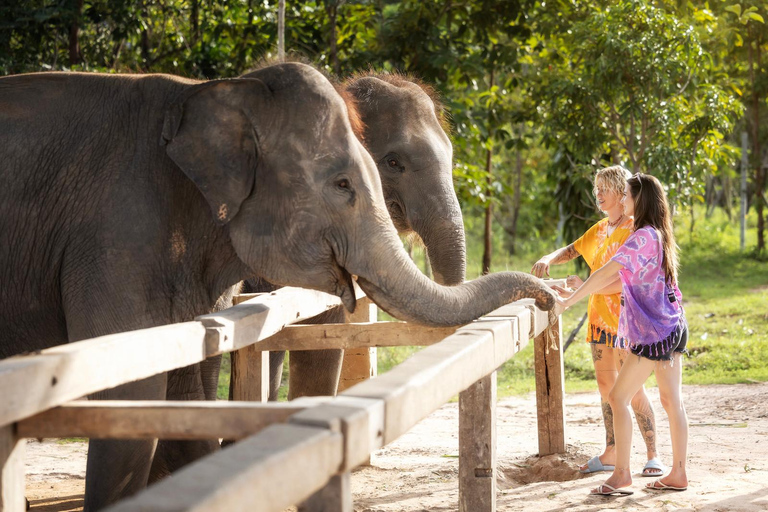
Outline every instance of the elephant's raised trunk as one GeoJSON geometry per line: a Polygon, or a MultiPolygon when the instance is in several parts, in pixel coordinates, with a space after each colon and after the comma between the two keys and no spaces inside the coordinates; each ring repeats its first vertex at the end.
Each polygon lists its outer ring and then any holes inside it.
{"type": "Polygon", "coordinates": [[[452,189],[441,197],[440,202],[434,201],[425,205],[421,208],[409,212],[409,222],[422,239],[426,247],[432,272],[437,283],[450,286],[462,283],[465,279],[466,265],[466,257],[465,238],[461,211],[452,189]],[[427,215],[420,215],[421,211],[427,215]]]}
{"type": "Polygon", "coordinates": [[[472,281],[455,286],[443,286],[426,278],[407,256],[401,245],[395,248],[390,240],[372,244],[372,252],[365,255],[366,264],[357,272],[358,283],[373,301],[390,314],[399,319],[433,326],[452,326],[466,324],[508,303],[524,298],[533,298],[540,309],[548,310],[555,306],[554,294],[541,280],[529,274],[518,272],[503,272],[486,275],[472,281]]]}

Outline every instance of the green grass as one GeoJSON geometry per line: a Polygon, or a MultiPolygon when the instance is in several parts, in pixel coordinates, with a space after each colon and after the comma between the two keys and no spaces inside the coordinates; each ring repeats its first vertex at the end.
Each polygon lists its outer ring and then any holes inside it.
{"type": "MultiPolygon", "coordinates": [[[[690,329],[689,348],[692,357],[685,359],[683,379],[685,384],[724,384],[768,381],[768,263],[754,258],[748,248],[756,246],[756,236],[754,211],[749,219],[746,254],[739,251],[739,234],[737,220],[730,221],[718,210],[709,220],[699,216],[691,235],[689,215],[680,215],[675,219],[677,240],[681,248],[680,285],[690,329]]],[[[585,341],[586,324],[576,335],[565,355],[566,392],[596,391],[590,350],[585,341]]],[[[535,390],[533,356],[533,347],[531,343],[498,370],[498,395],[503,396],[526,393],[535,390]]],[[[535,253],[508,255],[497,242],[494,247],[493,270],[529,270],[538,257],[555,249],[554,243],[544,245],[535,253]]],[[[418,351],[421,347],[388,347],[378,349],[378,373],[384,373],[418,351]]],[[[468,275],[475,278],[479,273],[482,254],[481,233],[468,222],[467,234],[468,250],[468,275]]],[[[563,314],[563,335],[567,338],[586,311],[586,300],[563,314]]],[[[219,387],[219,398],[226,398],[229,382],[229,356],[224,356],[219,387]]],[[[586,271],[577,272],[575,264],[552,267],[551,277],[563,277],[576,272],[586,279],[586,271]]],[[[420,268],[424,268],[423,253],[415,248],[414,258],[420,268]]],[[[283,401],[286,395],[287,358],[280,395],[283,401]]],[[[392,320],[386,313],[379,312],[379,320],[392,320]]],[[[647,384],[654,387],[655,381],[652,375],[647,384]]]]}

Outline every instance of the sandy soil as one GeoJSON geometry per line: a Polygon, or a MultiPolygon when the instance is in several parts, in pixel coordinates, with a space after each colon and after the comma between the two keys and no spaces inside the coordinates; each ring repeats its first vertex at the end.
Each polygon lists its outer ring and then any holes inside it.
{"type": "MultiPolygon", "coordinates": [[[[498,404],[498,486],[497,505],[499,511],[663,510],[707,511],[712,512],[768,510],[768,383],[749,385],[718,386],[685,386],[684,392],[690,423],[689,491],[675,493],[655,493],[642,490],[643,485],[652,480],[638,475],[645,461],[643,444],[639,433],[635,432],[632,463],[635,470],[634,495],[623,498],[588,497],[589,489],[601,483],[607,474],[579,475],[577,466],[602,450],[603,432],[597,393],[566,395],[566,411],[568,454],[538,458],[534,395],[504,399],[498,404]]],[[[403,437],[372,455],[372,465],[355,471],[352,482],[355,512],[453,511],[458,509],[457,404],[448,404],[423,421],[403,437]]],[[[31,441],[28,446],[27,493],[34,511],[72,511],[81,509],[86,446],[83,442],[62,444],[47,440],[42,443],[31,441]]],[[[650,394],[657,409],[661,457],[669,464],[671,454],[666,417],[659,405],[657,389],[650,389],[650,394]]]]}

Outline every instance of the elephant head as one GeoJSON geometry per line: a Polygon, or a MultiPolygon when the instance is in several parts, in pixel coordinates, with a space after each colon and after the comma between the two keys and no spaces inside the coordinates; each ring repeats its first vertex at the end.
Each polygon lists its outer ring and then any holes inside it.
{"type": "Polygon", "coordinates": [[[454,190],[452,176],[452,145],[445,132],[441,105],[433,99],[431,88],[397,74],[368,74],[354,76],[345,82],[343,88],[356,99],[364,127],[364,141],[378,168],[386,205],[395,227],[402,234],[416,232],[425,243],[436,282],[454,286],[465,279],[466,257],[462,214],[454,190]]]}
{"type": "Polygon", "coordinates": [[[194,86],[168,111],[163,132],[168,155],[197,186],[210,207],[216,221],[226,228],[237,257],[257,274],[276,284],[313,288],[339,296],[350,312],[355,306],[352,275],[357,275],[359,284],[379,306],[399,318],[434,325],[459,325],[470,321],[510,301],[533,296],[541,308],[551,309],[555,297],[541,281],[526,273],[507,272],[491,275],[454,287],[444,287],[426,278],[408,257],[389,217],[375,163],[353,132],[347,105],[324,76],[307,65],[292,63],[266,67],[241,79],[210,82],[194,86]]]}

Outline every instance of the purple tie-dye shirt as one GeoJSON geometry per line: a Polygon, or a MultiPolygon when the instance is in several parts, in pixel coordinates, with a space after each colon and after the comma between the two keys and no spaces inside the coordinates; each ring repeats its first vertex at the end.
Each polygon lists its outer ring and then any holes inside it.
{"type": "Polygon", "coordinates": [[[645,226],[632,233],[612,259],[625,267],[618,272],[622,282],[622,306],[619,320],[617,345],[621,348],[633,348],[638,345],[651,346],[654,352],[667,351],[670,336],[685,317],[681,303],[682,295],[676,284],[667,285],[662,264],[663,256],[663,247],[660,236],[656,229],[650,226],[645,226]]]}

